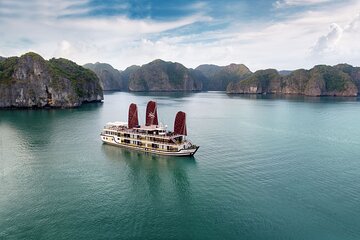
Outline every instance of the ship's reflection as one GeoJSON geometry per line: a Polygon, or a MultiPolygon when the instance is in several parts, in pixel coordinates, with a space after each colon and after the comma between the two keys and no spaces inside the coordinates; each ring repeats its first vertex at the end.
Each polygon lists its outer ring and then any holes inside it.
{"type": "Polygon", "coordinates": [[[163,190],[165,189],[169,190],[168,185],[171,185],[180,203],[185,204],[190,199],[191,187],[188,175],[188,171],[192,171],[196,166],[196,161],[194,157],[175,157],[161,156],[129,150],[122,148],[104,144],[102,146],[102,150],[108,159],[112,161],[124,161],[129,169],[129,179],[134,188],[140,187],[142,181],[145,181],[152,199],[152,200],[157,201],[162,198],[163,190]]]}

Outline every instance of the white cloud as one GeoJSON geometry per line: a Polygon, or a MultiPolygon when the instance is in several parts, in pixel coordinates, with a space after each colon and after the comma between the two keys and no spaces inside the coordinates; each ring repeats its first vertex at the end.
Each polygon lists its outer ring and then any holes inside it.
{"type": "Polygon", "coordinates": [[[71,44],[71,43],[65,40],[62,40],[58,45],[58,47],[55,52],[54,55],[58,57],[69,58],[73,56],[70,56],[74,53],[76,53],[75,50],[71,44]]]}
{"type": "Polygon", "coordinates": [[[56,57],[68,57],[82,64],[83,63],[96,60],[97,57],[104,57],[103,61],[110,61],[122,58],[115,51],[121,52],[122,48],[126,48],[141,39],[152,34],[156,34],[201,21],[211,21],[211,18],[203,15],[199,13],[194,15],[171,21],[155,21],[150,19],[132,20],[124,16],[110,17],[97,17],[65,18],[61,16],[72,14],[82,14],[94,9],[87,7],[85,0],[65,1],[55,0],[50,3],[45,1],[36,0],[32,1],[19,0],[15,1],[5,0],[0,1],[0,28],[5,29],[6,35],[0,39],[0,47],[3,55],[18,55],[33,49],[47,58],[56,57]],[[30,45],[19,42],[16,40],[25,37],[34,43],[30,45]],[[83,7],[73,7],[74,5],[83,7]]]}
{"type": "Polygon", "coordinates": [[[312,49],[312,53],[316,55],[319,54],[325,54],[329,52],[333,52],[336,48],[336,46],[341,38],[343,33],[343,29],[337,24],[333,22],[330,26],[329,32],[325,35],[321,36],[317,41],[315,45],[312,49]]]}
{"type": "Polygon", "coordinates": [[[335,23],[331,24],[328,32],[325,34],[319,37],[315,45],[311,49],[311,53],[312,57],[323,60],[333,62],[337,61],[340,62],[354,62],[357,64],[360,59],[359,55],[360,53],[360,49],[358,45],[358,42],[360,38],[360,30],[359,26],[360,22],[360,15],[358,14],[346,24],[339,25],[335,23]]]}
{"type": "MultiPolygon", "coordinates": [[[[194,15],[173,21],[156,21],[149,19],[133,20],[123,16],[103,18],[57,18],[65,14],[89,12],[90,8],[71,8],[72,1],[53,0],[51,5],[39,0],[34,1],[36,7],[30,7],[29,1],[19,0],[27,5],[16,7],[17,1],[1,0],[0,5],[0,28],[5,33],[0,39],[0,56],[20,55],[30,50],[36,51],[46,58],[57,57],[66,57],[80,64],[84,64],[88,62],[107,62],[120,69],[135,64],[143,64],[158,58],[166,60],[182,62],[186,67],[195,67],[200,64],[207,63],[226,65],[233,62],[246,64],[253,70],[264,68],[291,69],[303,67],[308,68],[320,63],[333,64],[344,62],[357,65],[360,61],[360,47],[357,42],[360,37],[359,33],[360,21],[360,2],[350,0],[339,4],[323,5],[315,10],[300,12],[280,21],[254,21],[250,22],[232,21],[229,27],[212,31],[188,34],[182,34],[175,32],[164,34],[165,31],[202,22],[216,21],[204,14],[203,7],[210,7],[202,1],[190,7],[198,11],[194,15]],[[26,42],[17,40],[24,38],[31,40],[26,42]],[[323,54],[313,54],[315,49],[323,54]],[[328,29],[333,22],[332,28],[328,29]]],[[[305,0],[306,5],[319,4],[322,0],[315,1],[305,0]]],[[[300,1],[289,1],[282,1],[293,5],[300,1]]],[[[84,0],[77,0],[75,4],[84,4],[84,0]]]]}
{"type": "Polygon", "coordinates": [[[274,3],[274,7],[277,8],[295,7],[298,6],[305,6],[316,5],[332,1],[330,0],[279,0],[274,3]]]}
{"type": "Polygon", "coordinates": [[[360,13],[345,27],[346,31],[360,31],[360,13]]]}

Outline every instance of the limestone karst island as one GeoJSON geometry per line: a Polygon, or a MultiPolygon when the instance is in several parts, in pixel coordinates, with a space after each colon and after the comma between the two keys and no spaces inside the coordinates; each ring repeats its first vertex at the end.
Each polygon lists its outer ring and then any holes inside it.
{"type": "Polygon", "coordinates": [[[260,70],[253,72],[243,64],[232,64],[224,66],[205,64],[192,69],[176,62],[167,62],[159,59],[140,66],[131,66],[122,71],[115,69],[109,64],[101,63],[87,64],[80,66],[70,60],[62,58],[46,60],[36,53],[30,52],[18,57],[0,58],[0,108],[27,108],[58,107],[62,108],[77,107],[87,102],[95,102],[103,100],[103,90],[136,92],[191,91],[224,91],[229,94],[286,94],[312,96],[357,96],[360,88],[360,68],[345,64],[339,64],[334,66],[318,65],[308,70],[304,69],[283,72],[272,69],[260,70]]]}

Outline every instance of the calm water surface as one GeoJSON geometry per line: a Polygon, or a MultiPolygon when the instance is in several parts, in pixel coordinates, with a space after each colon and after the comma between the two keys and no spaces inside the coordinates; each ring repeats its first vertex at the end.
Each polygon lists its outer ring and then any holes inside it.
{"type": "Polygon", "coordinates": [[[0,239],[220,239],[360,239],[360,103],[357,99],[305,98],[285,98],[230,96],[222,93],[211,92],[187,94],[148,94],[106,93],[104,104],[89,104],[78,109],[66,110],[38,110],[0,111],[0,239]],[[127,120],[128,105],[133,101],[138,104],[141,121],[145,118],[145,106],[149,99],[157,100],[160,120],[172,127],[176,112],[180,110],[187,112],[189,138],[201,147],[194,158],[177,158],[148,155],[102,144],[98,135],[106,121],[127,120]]]}

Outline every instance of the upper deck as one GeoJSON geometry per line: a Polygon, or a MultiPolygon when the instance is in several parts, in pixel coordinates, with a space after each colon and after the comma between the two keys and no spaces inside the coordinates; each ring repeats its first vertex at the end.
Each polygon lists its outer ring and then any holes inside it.
{"type": "Polygon", "coordinates": [[[175,142],[179,143],[184,140],[184,136],[175,133],[167,130],[166,126],[162,125],[138,126],[129,129],[126,122],[108,122],[104,128],[104,131],[114,131],[120,134],[129,134],[128,138],[146,138],[153,141],[159,142],[163,142],[165,141],[171,143],[175,143],[175,142]]]}

